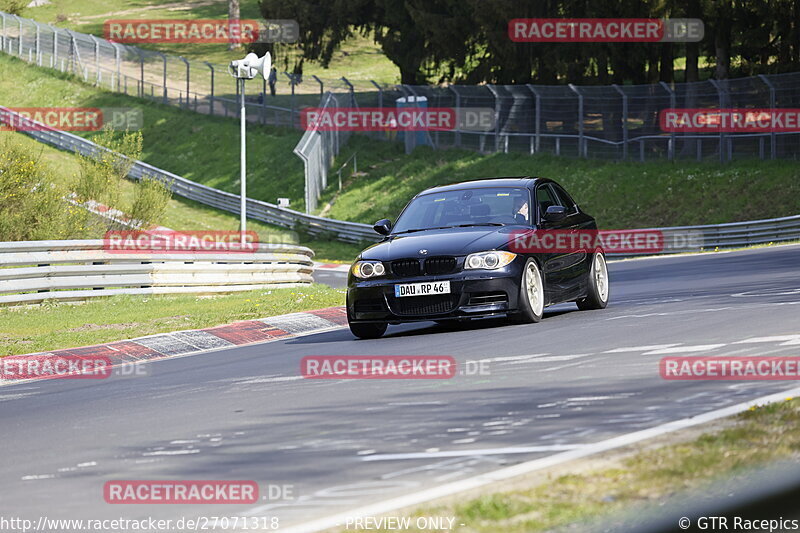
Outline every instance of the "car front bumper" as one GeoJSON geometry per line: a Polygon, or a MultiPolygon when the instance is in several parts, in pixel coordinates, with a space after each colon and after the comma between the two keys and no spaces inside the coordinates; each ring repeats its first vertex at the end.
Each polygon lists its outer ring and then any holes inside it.
{"type": "Polygon", "coordinates": [[[347,294],[347,309],[350,322],[383,322],[396,323],[435,320],[442,320],[503,315],[518,309],[519,284],[522,272],[517,260],[505,267],[495,270],[466,270],[443,276],[424,276],[388,279],[358,280],[350,276],[347,294]],[[414,296],[395,298],[394,285],[435,281],[450,281],[450,295],[414,296]]]}

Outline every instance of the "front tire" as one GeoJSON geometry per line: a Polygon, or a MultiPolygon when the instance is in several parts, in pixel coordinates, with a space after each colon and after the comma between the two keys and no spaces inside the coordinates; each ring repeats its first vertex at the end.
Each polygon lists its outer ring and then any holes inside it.
{"type": "Polygon", "coordinates": [[[577,305],[580,310],[597,310],[606,308],[609,298],[609,280],[607,266],[604,255],[600,250],[594,254],[589,274],[588,287],[588,293],[586,297],[576,301],[577,305]]]}
{"type": "Polygon", "coordinates": [[[388,325],[387,323],[349,323],[350,331],[357,337],[361,339],[376,339],[381,337],[386,332],[388,325]]]}
{"type": "Polygon", "coordinates": [[[541,321],[543,315],[544,303],[544,286],[541,272],[537,264],[532,258],[528,258],[521,277],[518,301],[519,310],[515,313],[511,315],[512,320],[519,323],[537,323],[541,321]]]}

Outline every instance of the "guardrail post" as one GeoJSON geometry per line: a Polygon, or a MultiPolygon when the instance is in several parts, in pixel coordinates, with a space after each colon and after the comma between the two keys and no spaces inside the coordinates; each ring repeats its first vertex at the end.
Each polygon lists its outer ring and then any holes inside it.
{"type": "MultiPolygon", "coordinates": [[[[661,80],[660,84],[670,96],[670,107],[674,109],[676,106],[676,97],[674,92],[668,84],[661,80]]],[[[668,157],[670,160],[674,160],[675,146],[675,142],[676,136],[674,131],[670,133],[670,138],[668,150],[668,157]]]]}
{"type": "Polygon", "coordinates": [[[210,81],[211,81],[210,104],[210,113],[213,117],[214,113],[215,98],[214,93],[214,86],[215,70],[213,65],[207,61],[203,62],[210,68],[211,76],[210,81]]]}
{"type": "Polygon", "coordinates": [[[533,93],[535,100],[535,123],[534,127],[535,143],[535,148],[534,153],[539,153],[541,149],[541,95],[532,84],[527,84],[526,87],[533,93]]]}
{"type": "Polygon", "coordinates": [[[188,60],[182,56],[178,56],[178,59],[184,63],[186,67],[186,83],[185,87],[186,95],[186,107],[188,110],[189,106],[190,80],[190,65],[188,60]]]}
{"type": "Polygon", "coordinates": [[[629,136],[628,127],[628,101],[627,94],[616,84],[611,85],[622,97],[622,115],[623,153],[623,161],[628,160],[628,134],[629,136]]]}
{"type": "MultiPolygon", "coordinates": [[[[769,89],[770,93],[770,108],[773,115],[776,105],[776,99],[775,88],[771,81],[763,74],[758,74],[759,78],[766,84],[769,89]]],[[[770,137],[770,149],[771,147],[770,157],[772,160],[776,159],[777,149],[776,141],[777,137],[775,132],[771,130],[770,137]]]]}
{"type": "MultiPolygon", "coordinates": [[[[726,137],[724,133],[720,130],[719,137],[719,153],[720,163],[726,163],[726,158],[725,154],[726,152],[725,141],[726,137]]],[[[718,81],[713,79],[709,79],[709,81],[717,91],[718,95],[719,105],[720,109],[726,107],[723,103],[723,91],[720,86],[718,81]]]]}
{"type": "Polygon", "coordinates": [[[587,150],[584,135],[584,126],[583,122],[584,112],[584,101],[583,96],[575,85],[569,83],[568,86],[578,97],[578,128],[579,138],[578,142],[579,148],[579,157],[587,157],[587,150]]]}

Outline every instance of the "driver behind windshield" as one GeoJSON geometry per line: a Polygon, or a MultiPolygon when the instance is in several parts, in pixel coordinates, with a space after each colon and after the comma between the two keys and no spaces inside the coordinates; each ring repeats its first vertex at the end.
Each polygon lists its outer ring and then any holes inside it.
{"type": "Polygon", "coordinates": [[[517,223],[523,224],[528,223],[529,219],[529,205],[526,199],[522,196],[518,196],[514,198],[513,209],[512,213],[517,223]]]}

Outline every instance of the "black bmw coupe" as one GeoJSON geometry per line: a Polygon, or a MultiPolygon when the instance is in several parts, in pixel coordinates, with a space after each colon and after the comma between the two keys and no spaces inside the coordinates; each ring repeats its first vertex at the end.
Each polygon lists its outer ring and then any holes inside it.
{"type": "Polygon", "coordinates": [[[522,323],[540,322],[545,306],[574,300],[580,309],[603,309],[608,303],[609,285],[605,256],[601,247],[553,252],[514,246],[515,239],[524,234],[543,236],[547,233],[597,229],[594,218],[583,212],[563,188],[548,178],[518,177],[479,180],[431,188],[415,196],[404,209],[393,226],[388,218],[377,222],[373,228],[385,238],[364,250],[353,264],[348,277],[347,310],[350,330],[359,338],[378,338],[384,334],[389,324],[432,320],[437,322],[503,315],[522,323]]]}

